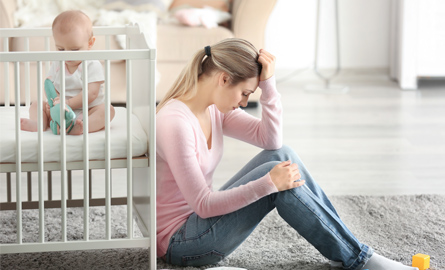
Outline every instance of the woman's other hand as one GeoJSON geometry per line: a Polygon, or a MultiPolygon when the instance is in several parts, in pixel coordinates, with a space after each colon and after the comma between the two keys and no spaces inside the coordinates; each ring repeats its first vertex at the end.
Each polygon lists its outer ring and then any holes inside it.
{"type": "Polygon", "coordinates": [[[274,75],[275,69],[275,64],[276,60],[275,56],[274,56],[265,50],[260,48],[258,62],[263,65],[262,66],[262,70],[260,76],[260,81],[264,81],[268,79],[274,75]]]}
{"type": "Polygon", "coordinates": [[[305,183],[305,180],[298,181],[301,177],[299,170],[298,165],[289,161],[285,161],[275,166],[270,172],[270,176],[272,181],[275,185],[277,187],[278,191],[282,191],[287,190],[301,186],[305,183]]]}

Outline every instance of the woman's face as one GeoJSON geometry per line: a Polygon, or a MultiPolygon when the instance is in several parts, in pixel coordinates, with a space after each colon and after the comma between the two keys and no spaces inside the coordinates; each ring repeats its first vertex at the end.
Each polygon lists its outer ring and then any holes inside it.
{"type": "Polygon", "coordinates": [[[216,97],[215,104],[219,110],[223,113],[227,113],[238,108],[239,106],[246,107],[248,103],[248,99],[250,95],[257,89],[259,82],[259,77],[254,77],[246,80],[235,85],[228,84],[220,91],[220,95],[216,97]]]}

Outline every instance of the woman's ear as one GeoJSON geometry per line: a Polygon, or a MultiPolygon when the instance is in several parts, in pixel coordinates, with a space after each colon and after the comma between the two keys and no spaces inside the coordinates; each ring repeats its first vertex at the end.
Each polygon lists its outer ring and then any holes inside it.
{"type": "Polygon", "coordinates": [[[219,80],[218,81],[220,86],[225,86],[229,85],[230,79],[229,75],[227,73],[223,72],[221,72],[219,76],[219,80]]]}

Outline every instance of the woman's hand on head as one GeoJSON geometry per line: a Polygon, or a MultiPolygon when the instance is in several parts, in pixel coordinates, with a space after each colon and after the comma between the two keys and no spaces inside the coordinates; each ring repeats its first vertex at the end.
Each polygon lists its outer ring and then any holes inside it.
{"type": "Polygon", "coordinates": [[[265,50],[260,48],[258,62],[263,65],[262,66],[262,70],[260,76],[260,81],[263,81],[268,79],[274,75],[275,69],[275,64],[276,60],[275,56],[274,56],[265,50]]]}
{"type": "Polygon", "coordinates": [[[285,161],[278,164],[270,171],[270,176],[272,181],[279,191],[283,191],[302,186],[305,182],[305,180],[298,181],[301,177],[298,167],[298,165],[289,161],[285,161]]]}

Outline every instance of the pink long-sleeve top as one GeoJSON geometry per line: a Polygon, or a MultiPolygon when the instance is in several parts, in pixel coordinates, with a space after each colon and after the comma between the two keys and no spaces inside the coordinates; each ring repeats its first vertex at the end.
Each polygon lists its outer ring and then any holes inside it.
{"type": "Polygon", "coordinates": [[[212,184],[213,174],[223,154],[223,134],[252,144],[264,149],[279,149],[282,145],[282,113],[280,95],[276,89],[274,76],[265,81],[260,81],[259,86],[262,90],[260,101],[262,108],[262,119],[257,119],[239,108],[223,115],[213,104],[209,108],[212,128],[211,149],[208,149],[207,141],[197,118],[185,104],[178,100],[171,100],[158,112],[156,120],[157,153],[157,253],[159,257],[166,254],[171,236],[183,225],[191,214],[195,213],[202,218],[207,218],[227,214],[240,209],[252,203],[265,196],[278,191],[268,174],[245,185],[222,191],[212,191],[212,184]]]}

